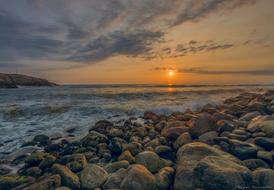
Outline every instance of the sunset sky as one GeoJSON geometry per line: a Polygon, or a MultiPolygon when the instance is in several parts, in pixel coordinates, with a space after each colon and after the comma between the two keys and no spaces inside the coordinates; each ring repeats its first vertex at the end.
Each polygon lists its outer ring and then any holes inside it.
{"type": "Polygon", "coordinates": [[[76,83],[86,84],[91,83],[126,83],[197,84],[232,84],[255,83],[274,83],[274,0],[0,0],[0,72],[14,73],[16,72],[45,78],[61,84],[76,83]]]}

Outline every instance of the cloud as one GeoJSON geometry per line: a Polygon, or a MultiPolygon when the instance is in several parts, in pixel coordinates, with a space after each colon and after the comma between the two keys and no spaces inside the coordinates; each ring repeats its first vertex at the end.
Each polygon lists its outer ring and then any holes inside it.
{"type": "Polygon", "coordinates": [[[188,68],[186,69],[178,69],[178,72],[185,73],[199,74],[206,75],[257,75],[270,76],[274,76],[274,70],[273,68],[269,68],[252,70],[212,70],[200,68],[188,68]]]}
{"type": "MultiPolygon", "coordinates": [[[[0,62],[7,61],[12,61],[22,59],[34,59],[65,60],[82,62],[87,63],[94,63],[118,55],[122,55],[136,57],[141,57],[148,60],[160,56],[161,53],[154,50],[154,45],[163,39],[165,34],[169,29],[185,22],[190,22],[200,20],[204,18],[208,15],[218,11],[231,10],[237,7],[256,2],[253,0],[186,0],[145,0],[83,0],[79,1],[71,0],[50,0],[46,1],[38,0],[18,0],[0,1],[0,62]]],[[[187,51],[194,53],[202,51],[212,51],[218,49],[230,48],[228,43],[217,46],[206,47],[202,46],[198,47],[194,40],[187,45],[191,46],[187,51]]],[[[167,48],[163,50],[165,54],[172,55],[172,50],[167,48]]],[[[177,54],[172,56],[184,55],[184,51],[177,54]]]]}

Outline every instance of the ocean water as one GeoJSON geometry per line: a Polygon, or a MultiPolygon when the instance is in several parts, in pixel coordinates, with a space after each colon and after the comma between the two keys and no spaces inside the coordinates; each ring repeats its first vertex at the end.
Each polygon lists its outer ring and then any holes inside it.
{"type": "Polygon", "coordinates": [[[219,104],[225,99],[246,91],[263,92],[261,91],[268,88],[273,89],[273,86],[207,86],[189,86],[149,85],[65,85],[54,87],[23,87],[16,89],[0,89],[0,156],[7,154],[19,148],[25,142],[32,139],[36,134],[47,134],[53,136],[59,134],[64,136],[68,135],[66,129],[76,128],[74,134],[79,135],[85,134],[92,125],[99,120],[106,119],[117,122],[132,116],[142,116],[145,111],[152,111],[161,114],[169,114],[175,111],[183,111],[189,108],[195,110],[199,109],[206,104],[219,104]]]}

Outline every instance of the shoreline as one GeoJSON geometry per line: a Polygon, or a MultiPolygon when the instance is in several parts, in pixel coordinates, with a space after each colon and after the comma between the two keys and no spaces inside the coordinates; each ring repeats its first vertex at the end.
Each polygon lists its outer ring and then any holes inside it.
{"type": "Polygon", "coordinates": [[[188,110],[182,113],[176,112],[170,115],[158,115],[152,112],[146,112],[143,117],[144,123],[136,122],[135,118],[128,118],[123,125],[115,125],[108,121],[98,121],[84,138],[73,137],[65,139],[52,139],[45,135],[36,135],[33,140],[27,144],[26,148],[33,146],[39,146],[45,149],[28,155],[29,151],[23,152],[12,161],[11,165],[23,166],[17,173],[11,176],[9,168],[0,168],[0,189],[50,189],[64,186],[70,189],[141,189],[193,189],[197,188],[208,189],[239,189],[246,187],[274,187],[273,180],[274,172],[273,168],[274,152],[274,91],[270,90],[262,94],[245,93],[235,97],[226,99],[222,105],[206,105],[199,111],[195,112],[188,110]]]}

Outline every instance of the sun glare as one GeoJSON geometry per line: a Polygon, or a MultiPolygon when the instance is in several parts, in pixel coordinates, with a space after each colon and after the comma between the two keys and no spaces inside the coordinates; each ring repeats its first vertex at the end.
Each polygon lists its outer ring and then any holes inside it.
{"type": "Polygon", "coordinates": [[[173,74],[173,71],[169,71],[168,74],[169,76],[173,76],[174,72],[173,74]]]}

